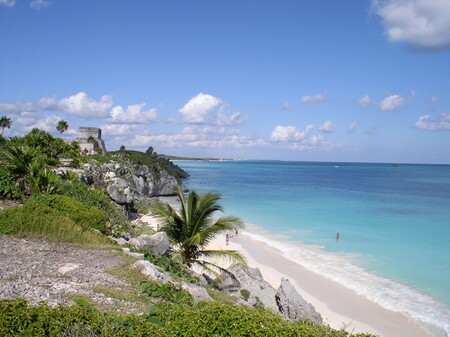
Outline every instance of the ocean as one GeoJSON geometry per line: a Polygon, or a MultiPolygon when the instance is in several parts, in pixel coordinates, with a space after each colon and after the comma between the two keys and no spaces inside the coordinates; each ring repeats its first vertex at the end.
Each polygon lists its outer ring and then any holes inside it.
{"type": "Polygon", "coordinates": [[[222,194],[221,202],[226,214],[238,216],[247,223],[257,225],[257,229],[246,234],[277,249],[286,257],[313,271],[338,282],[386,308],[404,313],[424,326],[433,325],[444,329],[450,337],[450,165],[434,165],[347,163],[261,161],[180,161],[176,163],[191,175],[184,183],[188,188],[201,192],[213,191],[222,194]]]}

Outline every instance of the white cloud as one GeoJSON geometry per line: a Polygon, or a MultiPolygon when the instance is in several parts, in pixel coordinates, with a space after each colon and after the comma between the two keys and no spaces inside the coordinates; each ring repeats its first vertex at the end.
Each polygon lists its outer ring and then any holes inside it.
{"type": "Polygon", "coordinates": [[[217,120],[212,124],[228,126],[232,126],[239,125],[244,123],[249,119],[248,115],[241,116],[240,112],[229,113],[219,112],[217,115],[217,120]]]}
{"type": "Polygon", "coordinates": [[[294,108],[291,104],[290,102],[284,102],[282,108],[283,106],[283,110],[293,110],[294,108]]]}
{"type": "Polygon", "coordinates": [[[182,121],[186,123],[199,124],[208,123],[210,119],[210,116],[214,109],[218,107],[224,103],[221,99],[208,94],[200,93],[190,99],[179,111],[181,114],[182,121]]]}
{"type": "Polygon", "coordinates": [[[99,118],[105,117],[109,115],[109,110],[113,107],[112,95],[105,95],[101,97],[100,101],[96,101],[89,98],[85,92],[81,92],[79,93],[60,100],[56,106],[62,111],[82,117],[86,117],[99,118]]]}
{"type": "Polygon", "coordinates": [[[416,127],[423,130],[434,131],[450,131],[450,114],[444,113],[441,114],[436,116],[428,115],[429,114],[419,117],[419,119],[415,124],[416,127]]]}
{"type": "Polygon", "coordinates": [[[321,131],[327,133],[334,133],[335,131],[335,127],[332,121],[326,121],[323,125],[319,127],[319,131],[321,131]]]}
{"type": "Polygon", "coordinates": [[[301,131],[297,127],[293,126],[285,126],[277,125],[271,134],[271,140],[277,142],[281,142],[298,141],[303,140],[308,137],[312,130],[314,126],[310,125],[306,126],[305,130],[301,131]]]}
{"type": "Polygon", "coordinates": [[[0,0],[0,5],[5,5],[3,6],[11,7],[15,5],[16,0],[0,0]]]}
{"type": "Polygon", "coordinates": [[[369,135],[378,135],[380,131],[378,128],[374,127],[371,128],[365,131],[366,134],[369,135]]]}
{"type": "Polygon", "coordinates": [[[405,104],[405,99],[400,95],[391,95],[383,99],[379,104],[379,108],[384,111],[388,111],[397,110],[401,109],[405,104]]]}
{"type": "Polygon", "coordinates": [[[325,96],[321,94],[315,94],[317,95],[309,96],[302,96],[301,99],[302,102],[308,104],[314,104],[323,103],[325,100],[325,96]]]}
{"type": "Polygon", "coordinates": [[[442,50],[450,48],[450,1],[446,0],[372,0],[372,9],[381,17],[385,32],[391,42],[401,42],[405,43],[411,47],[426,50],[442,50]]]}
{"type": "Polygon", "coordinates": [[[113,122],[116,122],[142,124],[151,123],[156,121],[158,116],[157,113],[157,108],[152,108],[148,110],[143,111],[143,109],[146,105],[146,103],[140,103],[142,104],[129,105],[125,111],[123,109],[121,106],[116,106],[111,110],[110,114],[113,122]]]}
{"type": "Polygon", "coordinates": [[[108,124],[101,126],[103,136],[109,136],[128,135],[134,135],[139,130],[140,132],[140,125],[134,124],[108,124]]]}
{"type": "Polygon", "coordinates": [[[355,121],[351,123],[348,128],[348,132],[354,132],[354,131],[359,125],[359,123],[355,121]]]}
{"type": "Polygon", "coordinates": [[[437,96],[432,96],[431,98],[431,102],[434,103],[438,102],[439,101],[439,97],[437,96]]]}
{"type": "Polygon", "coordinates": [[[364,109],[368,107],[369,105],[374,104],[377,102],[370,97],[371,96],[365,95],[363,97],[358,100],[358,105],[359,103],[360,107],[364,109]]]}
{"type": "Polygon", "coordinates": [[[28,132],[35,128],[46,131],[52,133],[56,132],[56,126],[58,122],[62,119],[60,116],[56,116],[55,115],[51,116],[45,116],[41,118],[39,118],[33,123],[31,123],[23,127],[23,131],[28,132]]]}
{"type": "Polygon", "coordinates": [[[39,11],[40,9],[49,5],[50,5],[50,2],[45,0],[35,0],[30,3],[30,8],[31,8],[35,9],[39,11]]]}
{"type": "Polygon", "coordinates": [[[28,111],[36,111],[36,106],[32,103],[27,102],[23,103],[19,102],[14,104],[8,103],[0,103],[0,113],[5,114],[20,114],[21,112],[28,111]]]}

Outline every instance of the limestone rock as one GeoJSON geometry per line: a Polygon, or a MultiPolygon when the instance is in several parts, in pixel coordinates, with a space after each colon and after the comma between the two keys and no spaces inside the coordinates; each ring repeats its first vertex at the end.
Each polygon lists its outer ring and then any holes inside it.
{"type": "Polygon", "coordinates": [[[277,291],[275,296],[278,309],[284,318],[291,321],[302,320],[310,320],[318,324],[323,325],[322,317],[321,316],[310,303],[306,302],[303,298],[295,289],[288,280],[283,278],[281,281],[281,284],[277,291]]]}
{"type": "Polygon", "coordinates": [[[210,297],[205,288],[202,287],[197,285],[191,284],[184,282],[182,282],[182,289],[189,292],[193,297],[195,301],[212,301],[214,300],[210,297]]]}
{"type": "Polygon", "coordinates": [[[169,248],[170,244],[167,234],[164,232],[159,232],[152,235],[144,234],[130,240],[129,239],[129,243],[137,249],[148,249],[152,250],[155,254],[160,255],[164,254],[169,248]]]}
{"type": "Polygon", "coordinates": [[[149,280],[152,281],[156,282],[157,281],[165,283],[171,282],[172,283],[174,282],[172,278],[166,274],[160,271],[160,268],[146,260],[137,260],[132,266],[140,270],[141,270],[142,274],[148,276],[149,280]]]}
{"type": "MultiPolygon", "coordinates": [[[[242,265],[234,264],[227,269],[236,277],[240,284],[240,289],[245,289],[249,291],[250,295],[247,302],[251,305],[254,305],[260,302],[266,307],[278,310],[278,307],[275,298],[276,291],[268,282],[264,280],[259,269],[257,268],[251,268],[245,269],[242,265]]],[[[240,296],[240,292],[236,294],[240,296]]],[[[236,289],[235,293],[238,292],[236,289]]]]}

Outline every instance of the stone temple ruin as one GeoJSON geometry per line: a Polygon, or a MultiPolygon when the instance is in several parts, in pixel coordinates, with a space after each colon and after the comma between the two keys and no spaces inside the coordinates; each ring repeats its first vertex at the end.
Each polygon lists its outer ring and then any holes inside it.
{"type": "Polygon", "coordinates": [[[90,127],[79,127],[78,132],[78,136],[77,140],[79,143],[80,148],[83,154],[103,154],[107,152],[106,147],[104,142],[101,138],[101,134],[102,132],[100,128],[90,127]]]}

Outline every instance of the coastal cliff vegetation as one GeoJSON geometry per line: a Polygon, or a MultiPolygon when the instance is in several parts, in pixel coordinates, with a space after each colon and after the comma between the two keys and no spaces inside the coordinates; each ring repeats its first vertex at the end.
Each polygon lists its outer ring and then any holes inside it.
{"type": "MultiPolygon", "coordinates": [[[[353,335],[343,330],[336,330],[307,321],[290,322],[261,305],[247,306],[244,292],[241,298],[227,294],[211,286],[201,285],[197,277],[188,266],[197,263],[211,270],[215,268],[201,260],[201,256],[215,256],[220,252],[203,250],[203,246],[220,231],[242,226],[242,222],[236,217],[223,217],[208,225],[213,213],[221,209],[217,202],[219,196],[212,194],[199,195],[191,191],[186,201],[179,187],[178,196],[182,204],[182,211],[178,214],[172,207],[159,203],[153,205],[156,215],[166,219],[162,229],[168,233],[174,244],[175,254],[182,259],[173,259],[166,256],[157,256],[148,250],[135,250],[135,254],[141,254],[146,262],[154,265],[163,273],[180,284],[204,289],[211,297],[211,301],[198,301],[187,291],[176,285],[149,280],[132,267],[136,259],[126,255],[127,262],[107,272],[123,281],[123,292],[106,286],[95,290],[123,302],[135,302],[145,310],[138,315],[121,314],[116,306],[103,307],[91,299],[73,298],[75,305],[53,307],[46,303],[33,306],[22,298],[0,300],[0,336],[230,336],[280,336],[341,337],[352,336],[367,337],[373,335],[361,334],[353,335]]],[[[25,137],[0,138],[0,197],[4,200],[14,200],[22,205],[0,210],[0,235],[30,239],[49,240],[64,244],[75,244],[79,247],[105,249],[112,254],[122,254],[120,249],[111,238],[132,236],[138,230],[123,213],[123,205],[118,205],[104,189],[96,189],[97,185],[83,181],[83,174],[76,170],[86,164],[92,166],[126,162],[140,170],[143,165],[154,173],[166,172],[180,184],[186,173],[166,159],[154,154],[152,147],[144,153],[122,149],[105,155],[83,156],[76,142],[68,143],[41,130],[34,129],[25,137]],[[75,169],[58,170],[64,161],[67,168],[75,169]]],[[[238,252],[228,251],[227,255],[239,261],[245,262],[238,252]]],[[[123,179],[128,174],[125,169],[123,179]]]]}

